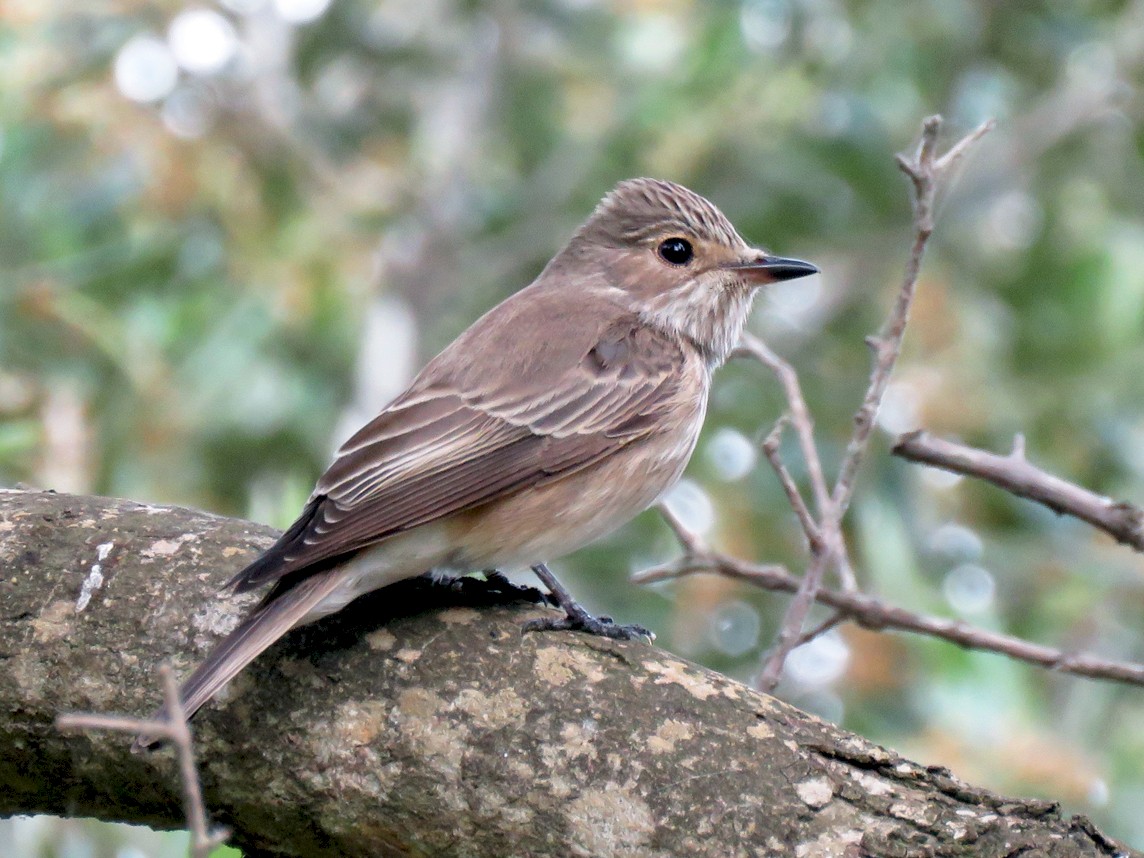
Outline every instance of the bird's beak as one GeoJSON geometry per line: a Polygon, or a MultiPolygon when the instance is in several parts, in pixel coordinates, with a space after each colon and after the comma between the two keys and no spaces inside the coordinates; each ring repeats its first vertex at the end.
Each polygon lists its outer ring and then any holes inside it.
{"type": "Polygon", "coordinates": [[[785,258],[761,254],[758,258],[752,261],[730,266],[730,269],[743,276],[749,281],[760,285],[773,282],[795,279],[818,273],[819,269],[811,263],[792,258],[785,258]]]}

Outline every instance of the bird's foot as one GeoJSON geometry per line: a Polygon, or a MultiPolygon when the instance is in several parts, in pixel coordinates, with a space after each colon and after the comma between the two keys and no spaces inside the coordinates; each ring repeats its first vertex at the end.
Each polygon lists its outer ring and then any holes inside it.
{"type": "Polygon", "coordinates": [[[655,635],[651,630],[636,624],[624,625],[616,623],[611,617],[605,616],[595,617],[576,604],[576,610],[570,611],[562,618],[544,617],[531,620],[523,624],[521,632],[566,630],[579,631],[616,640],[638,640],[655,641],[655,635]]]}
{"type": "Polygon", "coordinates": [[[623,625],[615,623],[611,617],[595,617],[579,604],[546,566],[542,563],[534,565],[532,569],[549,590],[549,603],[564,610],[566,616],[562,618],[543,617],[526,622],[522,628],[522,632],[550,630],[565,630],[582,631],[599,636],[620,640],[643,639],[654,642],[655,634],[640,625],[623,625]]]}

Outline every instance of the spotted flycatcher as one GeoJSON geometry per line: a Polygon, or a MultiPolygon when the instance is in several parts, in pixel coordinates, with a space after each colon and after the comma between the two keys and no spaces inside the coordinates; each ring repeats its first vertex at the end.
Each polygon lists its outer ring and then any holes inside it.
{"type": "Polygon", "coordinates": [[[644,631],[588,615],[543,564],[600,538],[654,503],[677,481],[695,446],[705,412],[712,371],[723,363],[740,337],[757,286],[816,273],[812,264],[770,255],[747,244],[715,205],[687,189],[667,181],[636,179],[620,183],[602,202],[534,282],[488,312],[426,365],[407,389],[342,446],[300,515],[274,545],[231,580],[235,592],[273,584],[263,600],[190,676],[180,691],[190,716],[285,631],[331,614],[367,592],[427,572],[454,573],[531,565],[568,616],[530,623],[530,628],[577,629],[620,638],[644,631]]]}

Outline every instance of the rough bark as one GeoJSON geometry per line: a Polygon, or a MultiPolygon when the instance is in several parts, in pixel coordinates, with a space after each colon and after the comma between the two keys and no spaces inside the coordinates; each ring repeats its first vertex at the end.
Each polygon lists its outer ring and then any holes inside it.
{"type": "MultiPolygon", "coordinates": [[[[562,633],[520,635],[519,624],[538,608],[427,607],[423,587],[378,593],[344,617],[295,632],[262,657],[194,722],[206,800],[214,821],[233,827],[233,843],[251,855],[360,856],[738,856],[1086,856],[1130,854],[1078,817],[1066,820],[1050,802],[1005,799],[959,782],[944,770],[924,767],[655,647],[562,633]]],[[[148,714],[157,702],[156,665],[166,659],[185,672],[234,622],[248,601],[218,597],[217,589],[249,555],[273,541],[271,529],[195,511],[48,493],[0,491],[0,814],[51,812],[174,827],[182,822],[178,785],[170,752],[131,755],[127,736],[108,734],[61,735],[52,724],[57,713],[78,710],[148,714]]]]}

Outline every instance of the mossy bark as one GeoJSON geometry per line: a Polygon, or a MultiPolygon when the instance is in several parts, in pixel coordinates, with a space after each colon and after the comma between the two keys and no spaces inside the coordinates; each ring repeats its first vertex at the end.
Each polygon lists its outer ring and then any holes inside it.
{"type": "MultiPolygon", "coordinates": [[[[377,593],[338,617],[293,633],[261,657],[193,723],[206,801],[213,820],[233,828],[232,842],[250,855],[361,856],[892,856],[1129,855],[1080,818],[1064,819],[1051,803],[1005,799],[959,782],[946,771],[926,768],[653,646],[560,633],[520,634],[520,624],[539,608],[449,606],[417,583],[377,593]]],[[[108,733],[60,734],[52,720],[66,710],[148,714],[158,702],[156,665],[169,660],[181,675],[233,625],[250,600],[219,597],[219,585],[276,535],[269,528],[189,510],[38,492],[0,491],[0,813],[55,813],[177,827],[184,816],[171,752],[132,755],[129,737],[108,733]]]]}

